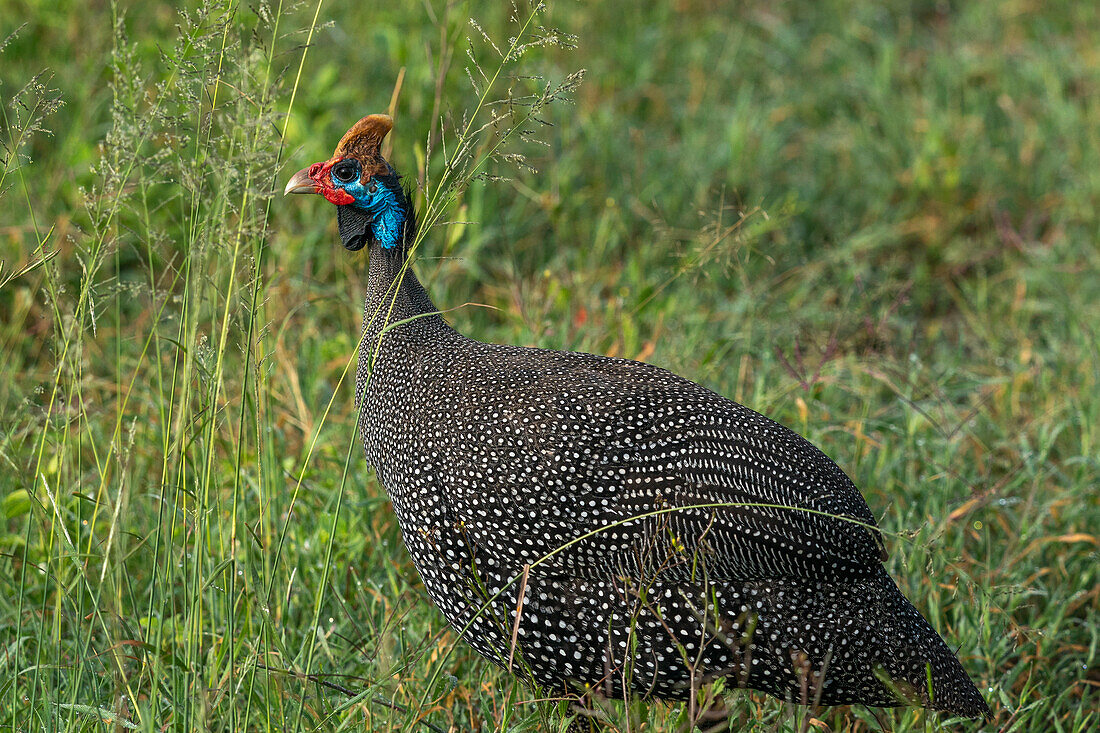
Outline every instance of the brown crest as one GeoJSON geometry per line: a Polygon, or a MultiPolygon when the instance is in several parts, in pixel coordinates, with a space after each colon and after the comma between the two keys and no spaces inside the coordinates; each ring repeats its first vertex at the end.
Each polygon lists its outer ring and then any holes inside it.
{"type": "Polygon", "coordinates": [[[363,181],[373,175],[388,173],[388,168],[381,154],[382,141],[394,125],[390,115],[380,114],[373,114],[362,118],[343,135],[334,152],[333,158],[354,157],[363,164],[363,181]]]}

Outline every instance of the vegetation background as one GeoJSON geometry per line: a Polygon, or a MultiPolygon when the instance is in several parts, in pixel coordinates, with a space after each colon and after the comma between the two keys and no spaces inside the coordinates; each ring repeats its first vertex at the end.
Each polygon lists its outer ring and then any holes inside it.
{"type": "MultiPolygon", "coordinates": [[[[357,347],[365,258],[340,249],[326,202],[276,196],[290,172],[327,156],[344,130],[366,112],[393,111],[392,162],[447,203],[419,251],[418,271],[458,328],[478,338],[641,358],[672,369],[798,429],[850,473],[891,538],[890,573],[957,651],[996,713],[988,731],[1088,731],[1098,726],[1100,618],[1100,246],[1100,14],[1093,3],[809,0],[555,3],[521,33],[532,8],[499,3],[143,2],[0,0],[2,124],[0,145],[0,728],[16,730],[562,730],[568,713],[472,655],[429,603],[406,555],[388,502],[359,455],[349,371],[357,347]],[[464,113],[514,115],[466,141],[483,179],[452,169],[464,113]],[[488,158],[506,126],[533,110],[541,122],[488,158]],[[581,67],[588,73],[574,95],[557,90],[581,67]],[[502,62],[513,35],[532,45],[502,62]]],[[[923,711],[800,710],[754,693],[733,692],[727,701],[744,730],[978,730],[983,724],[940,719],[923,711]]],[[[609,729],[665,731],[690,723],[682,707],[607,704],[609,729]]]]}

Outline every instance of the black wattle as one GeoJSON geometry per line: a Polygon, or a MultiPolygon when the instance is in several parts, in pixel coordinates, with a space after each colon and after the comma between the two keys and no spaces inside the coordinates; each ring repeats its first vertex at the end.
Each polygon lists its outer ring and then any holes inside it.
{"type": "Polygon", "coordinates": [[[369,243],[372,220],[368,215],[352,205],[339,205],[337,209],[337,215],[339,234],[345,248],[352,251],[360,250],[369,243]]]}

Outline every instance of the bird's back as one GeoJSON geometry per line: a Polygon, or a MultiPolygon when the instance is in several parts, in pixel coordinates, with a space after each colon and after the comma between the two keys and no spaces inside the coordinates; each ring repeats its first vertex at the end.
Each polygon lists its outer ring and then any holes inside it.
{"type": "Polygon", "coordinates": [[[794,432],[742,406],[667,371],[645,363],[588,354],[479,343],[452,332],[440,332],[434,348],[379,361],[367,391],[371,407],[364,409],[364,429],[377,436],[378,446],[369,456],[402,502],[439,494],[441,511],[464,524],[475,542],[518,563],[530,562],[584,535],[592,535],[561,551],[550,561],[580,568],[639,570],[638,537],[644,535],[653,563],[678,546],[703,551],[712,572],[738,579],[777,578],[835,579],[868,577],[882,559],[881,541],[871,513],[854,485],[832,461],[794,432]]]}

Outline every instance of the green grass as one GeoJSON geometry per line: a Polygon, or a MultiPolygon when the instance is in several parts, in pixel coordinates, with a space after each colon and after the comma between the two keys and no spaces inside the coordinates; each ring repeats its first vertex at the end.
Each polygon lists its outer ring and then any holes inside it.
{"type": "MultiPolygon", "coordinates": [[[[484,170],[492,179],[448,190],[453,204],[419,247],[417,269],[442,307],[457,327],[476,338],[643,358],[694,379],[800,430],[851,474],[890,537],[892,575],[959,654],[997,715],[989,730],[1086,732],[1099,723],[1100,560],[1100,15],[1086,3],[825,2],[784,3],[557,3],[540,20],[578,39],[528,51],[499,81],[493,96],[529,94],[539,83],[509,75],[538,75],[555,84],[586,68],[577,93],[543,109],[532,141],[510,144],[535,170],[498,158],[484,170]]],[[[212,4],[180,14],[165,2],[128,7],[0,0],[0,38],[26,23],[1,53],[0,298],[0,728],[19,730],[429,730],[561,730],[562,710],[473,655],[430,604],[404,551],[392,511],[357,447],[350,372],[358,338],[366,259],[340,249],[328,204],[273,196],[293,170],[326,156],[354,119],[393,106],[392,163],[435,191],[464,114],[477,106],[466,45],[489,76],[499,63],[468,15],[500,46],[518,30],[496,4],[212,4]]],[[[935,730],[947,721],[920,711],[815,710],[830,730],[935,730]]],[[[728,701],[745,730],[806,730],[806,713],[755,693],[733,692],[728,701]]],[[[612,730],[676,730],[683,709],[639,704],[607,708],[612,730]]]]}

